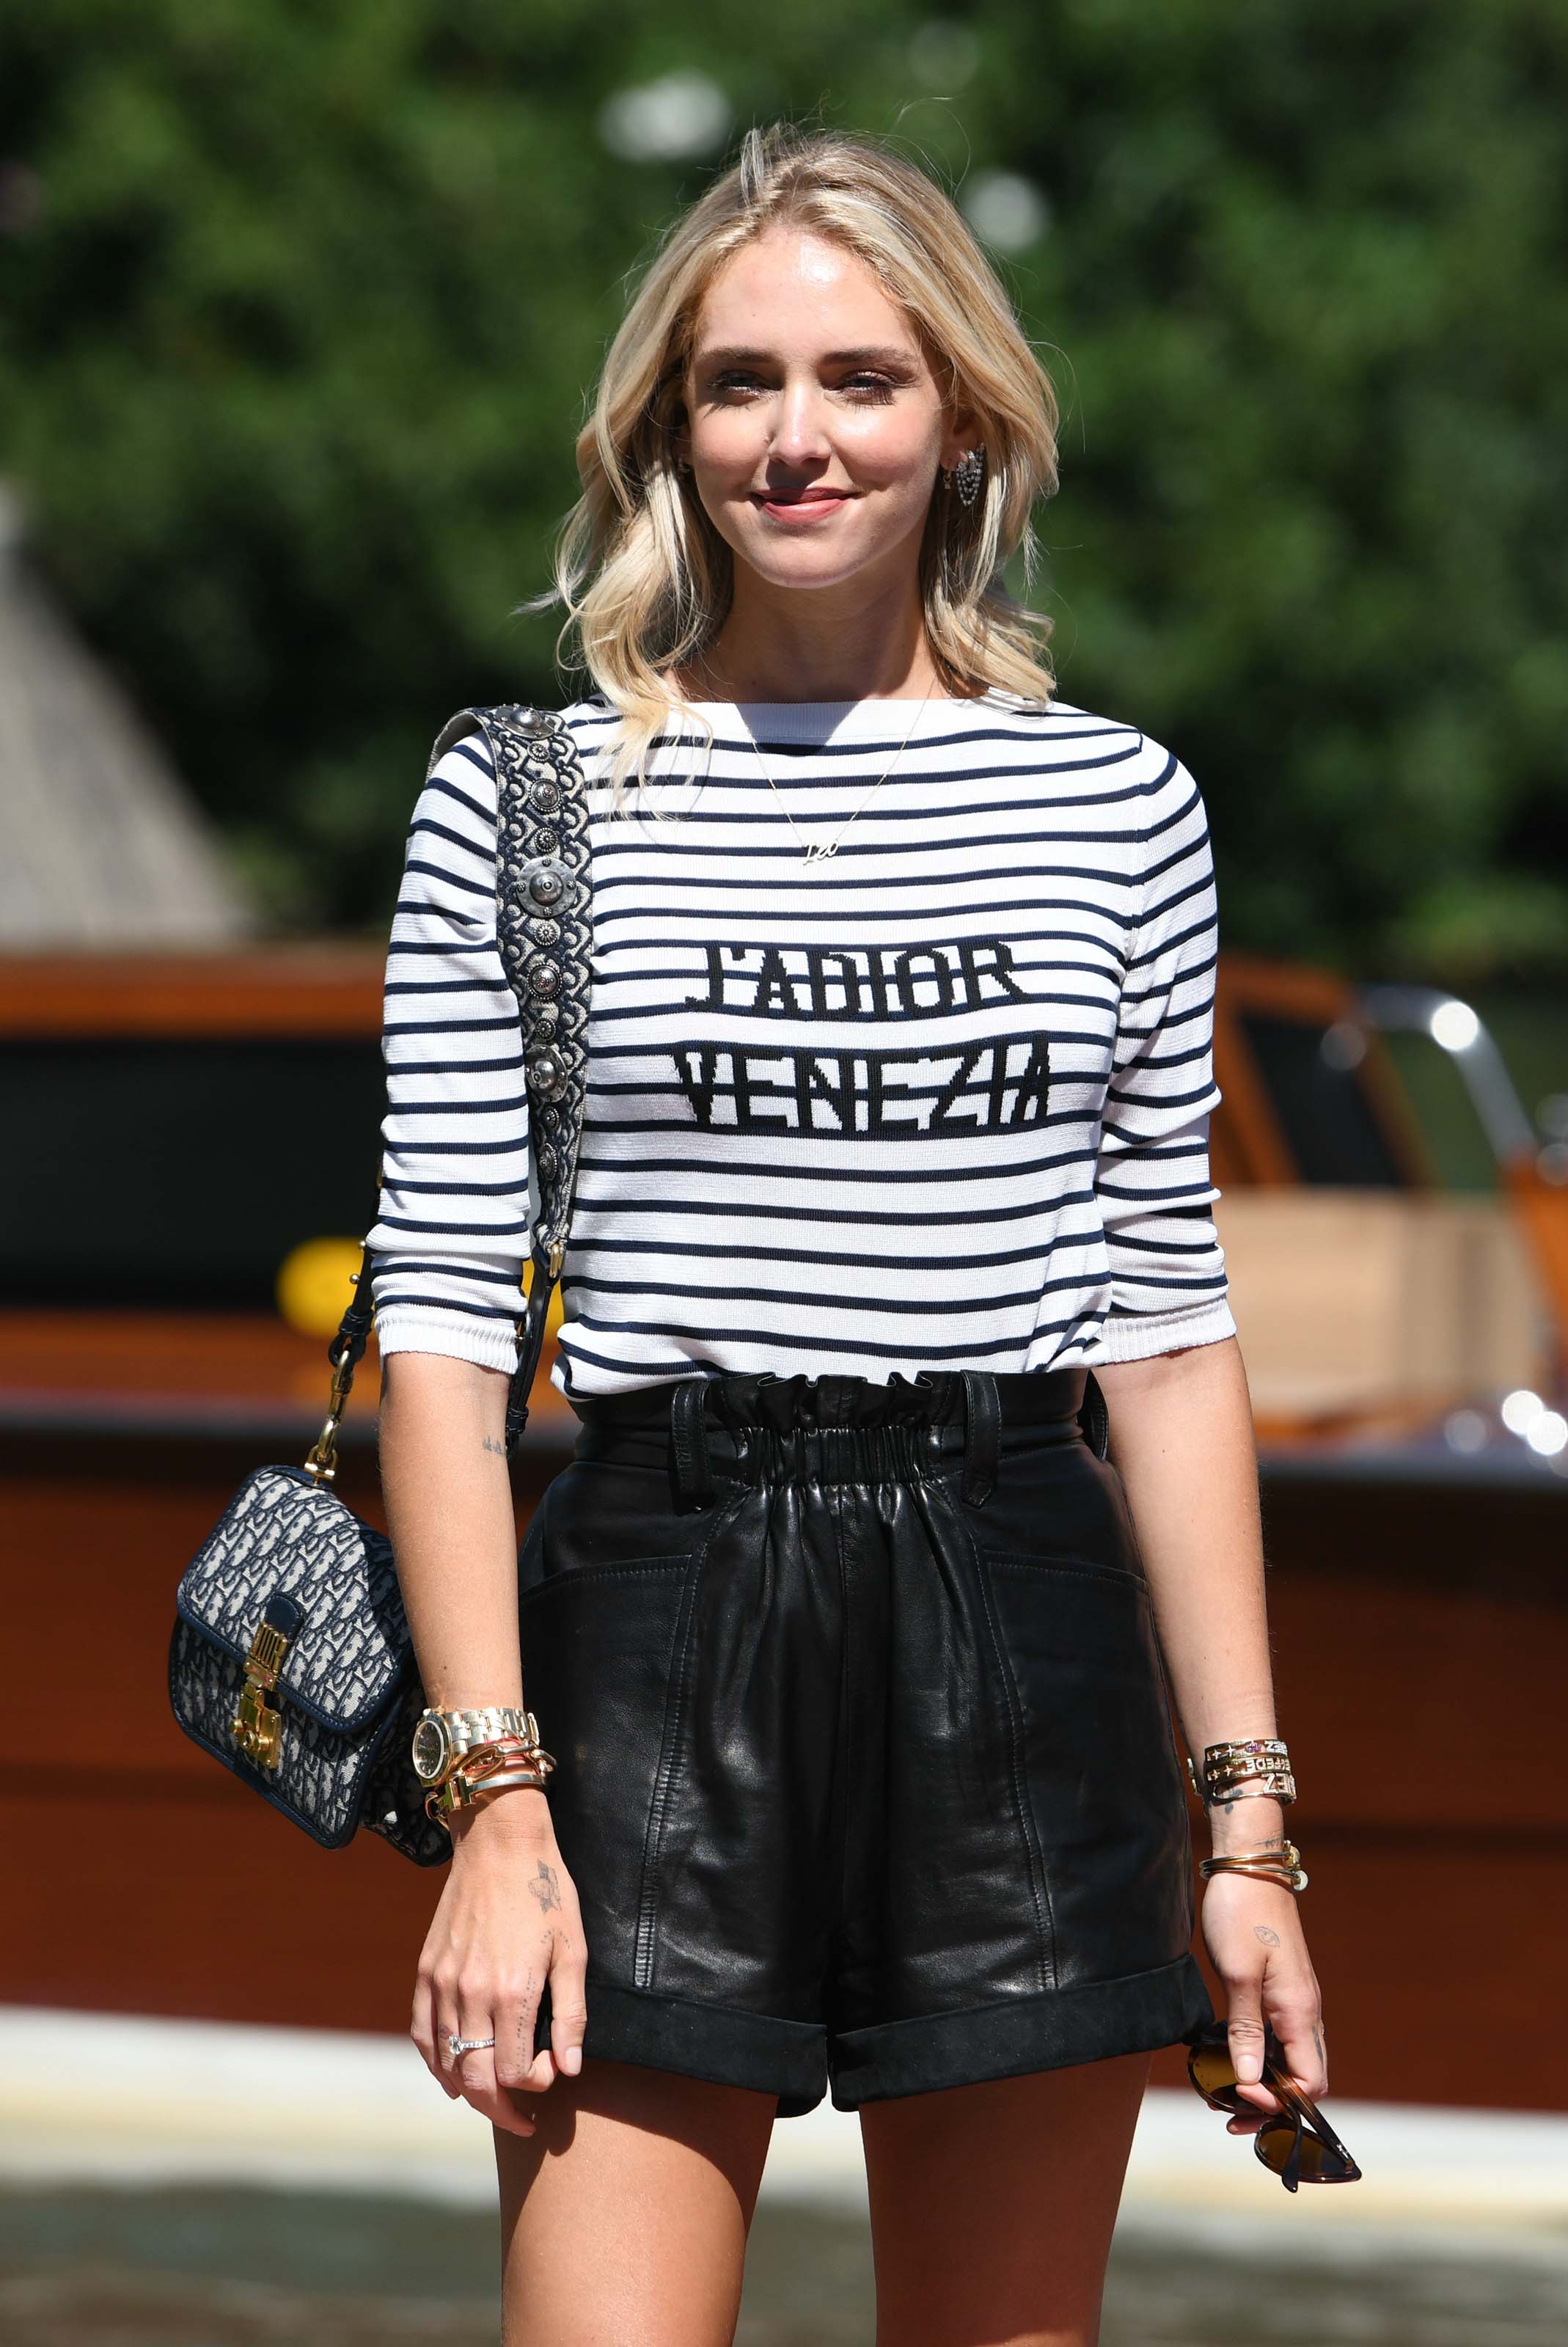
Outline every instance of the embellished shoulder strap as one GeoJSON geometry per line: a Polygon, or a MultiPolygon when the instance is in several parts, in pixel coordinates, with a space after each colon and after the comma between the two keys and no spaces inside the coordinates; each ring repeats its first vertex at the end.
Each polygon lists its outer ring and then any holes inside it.
{"type": "MultiPolygon", "coordinates": [[[[569,730],[554,712],[516,704],[461,710],[444,728],[432,751],[426,775],[455,743],[478,732],[487,740],[497,777],[497,916],[499,956],[519,1008],[529,1122],[529,1286],[518,1325],[518,1362],[508,1392],[505,1439],[512,1456],[527,1424],[529,1399],[569,1233],[585,1105],[592,928],[586,783],[569,730]]],[[[355,1281],[356,1294],[327,1348],[334,1374],[330,1416],[305,1464],[323,1481],[334,1474],[336,1430],[373,1325],[373,1258],[367,1252],[355,1281]]]]}
{"type": "Polygon", "coordinates": [[[500,957],[519,1009],[530,1129],[529,1288],[518,1331],[519,1359],[508,1397],[506,1441],[510,1455],[526,1427],[530,1395],[569,1228],[586,1095],[592,933],[587,787],[570,732],[558,713],[516,703],[459,712],[438,737],[431,764],[464,735],[480,731],[491,750],[497,784],[497,919],[500,957]]]}

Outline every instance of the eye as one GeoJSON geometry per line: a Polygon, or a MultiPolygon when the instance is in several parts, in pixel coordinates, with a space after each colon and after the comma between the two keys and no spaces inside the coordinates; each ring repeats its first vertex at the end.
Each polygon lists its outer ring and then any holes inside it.
{"type": "Polygon", "coordinates": [[[870,404],[885,404],[891,401],[898,386],[893,379],[886,375],[866,371],[846,378],[837,387],[857,402],[870,404]]]}
{"type": "MultiPolygon", "coordinates": [[[[868,368],[846,376],[830,388],[858,404],[884,404],[891,401],[900,385],[895,378],[868,368]]],[[[710,398],[744,401],[769,392],[775,387],[753,370],[735,368],[723,371],[711,378],[706,387],[710,398]]]]}

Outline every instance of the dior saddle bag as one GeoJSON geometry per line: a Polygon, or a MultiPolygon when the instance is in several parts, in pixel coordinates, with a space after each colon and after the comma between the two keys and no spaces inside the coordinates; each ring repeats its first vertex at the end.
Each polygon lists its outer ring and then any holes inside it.
{"type": "MultiPolygon", "coordinates": [[[[177,1723],[203,1748],[326,1848],[343,1847],[363,1823],[419,1865],[437,1865],[450,1854],[450,1840],[427,1816],[410,1756],[412,1729],[425,1704],[389,1542],[333,1493],[338,1429],[373,1324],[374,1255],[364,1251],[352,1302],[327,1349],[333,1376],[328,1418],[302,1465],[262,1465],[246,1478],[179,1580],[169,1663],[169,1692],[177,1723]]],[[[518,1320],[518,1361],[507,1400],[507,1450],[510,1457],[522,1435],[569,1223],[584,1102],[591,926],[586,789],[569,730],[554,712],[510,705],[460,712],[438,737],[430,764],[464,736],[478,732],[488,741],[497,779],[497,917],[501,959],[519,1005],[530,1132],[530,1282],[518,1320]]]]}

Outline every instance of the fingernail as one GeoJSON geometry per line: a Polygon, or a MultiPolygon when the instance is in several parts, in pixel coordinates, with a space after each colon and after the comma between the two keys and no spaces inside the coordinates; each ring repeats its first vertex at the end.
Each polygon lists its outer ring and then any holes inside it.
{"type": "Polygon", "coordinates": [[[568,2046],[562,2053],[559,2065],[563,2075],[575,2075],[579,2074],[582,2066],[582,2048],[576,2046],[568,2046]]]}

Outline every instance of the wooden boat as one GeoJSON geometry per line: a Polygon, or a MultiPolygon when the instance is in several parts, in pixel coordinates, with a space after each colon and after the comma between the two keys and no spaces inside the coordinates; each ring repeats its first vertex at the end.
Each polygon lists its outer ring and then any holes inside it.
{"type": "MultiPolygon", "coordinates": [[[[15,1133],[0,1224],[0,1584],[13,1661],[0,1732],[0,1788],[23,1889],[0,1949],[0,1999],[15,2003],[382,2030],[405,2027],[414,1966],[437,1884],[369,1836],[326,1854],[213,1766],[172,1726],[164,1686],[176,1579],[242,1474],[263,1460],[301,1457],[324,1411],[324,1347],[356,1235],[371,1219],[382,1101],[379,954],[325,945],[224,954],[0,961],[0,1057],[15,1133]],[[261,1095],[291,1102],[287,1119],[254,1118],[261,1095]],[[104,1213],[108,1136],[113,1134],[114,1214],[104,1213]]],[[[1555,1706],[1568,1665],[1568,1474],[1550,1439],[1568,1320],[1568,1200],[1550,1155],[1496,1107],[1501,1185],[1496,1198],[1446,1198],[1436,1187],[1377,1018],[1418,1014],[1316,972],[1230,956],[1222,967],[1215,1059],[1225,1100],[1213,1133],[1221,1220],[1256,1409],[1282,1718],[1301,1769],[1313,1952],[1326,1983],[1337,2086],[1361,2096],[1545,2108],[1568,2101],[1568,2046],[1554,2013],[1568,1883],[1568,1798],[1554,1762],[1555,1706]]],[[[542,1394],[516,1475],[522,1516],[566,1457],[576,1421],[554,1389],[542,1394]]],[[[343,1496],[375,1516],[374,1350],[344,1425],[343,1496]]]]}

